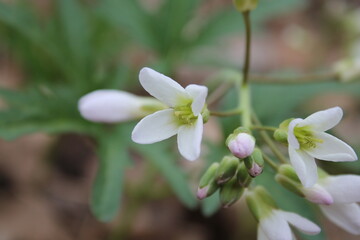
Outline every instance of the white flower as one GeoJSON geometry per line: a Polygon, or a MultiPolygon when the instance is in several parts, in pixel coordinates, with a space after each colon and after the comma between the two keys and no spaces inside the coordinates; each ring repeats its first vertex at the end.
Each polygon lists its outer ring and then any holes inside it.
{"type": "Polygon", "coordinates": [[[319,179],[318,183],[307,191],[303,191],[307,200],[324,205],[319,205],[324,215],[337,225],[349,232],[356,235],[360,235],[360,208],[357,202],[360,202],[360,176],[354,175],[341,175],[337,176],[329,176],[319,179]]]}
{"type": "Polygon", "coordinates": [[[208,111],[205,104],[205,100],[207,95],[207,87],[191,84],[184,88],[172,79],[149,68],[143,68],[140,72],[139,76],[140,82],[146,91],[169,107],[168,109],[158,111],[142,119],[135,127],[132,133],[132,140],[137,143],[144,144],[148,144],[158,142],[177,134],[178,149],[183,157],[189,160],[194,160],[198,158],[200,154],[200,148],[203,130],[203,123],[207,121],[208,115],[208,111]]]}
{"type": "Polygon", "coordinates": [[[304,119],[297,118],[291,121],[288,128],[288,148],[290,159],[290,161],[303,185],[306,187],[312,187],[316,182],[318,177],[317,174],[317,168],[315,158],[323,160],[338,162],[347,161],[353,161],[357,160],[356,154],[352,148],[344,142],[333,136],[324,132],[338,124],[343,115],[342,109],[339,107],[335,107],[326,110],[317,112],[304,119]]]}
{"type": "Polygon", "coordinates": [[[304,218],[297,214],[290,212],[283,211],[281,210],[273,209],[265,216],[260,218],[258,229],[258,233],[257,240],[290,240],[294,239],[293,234],[290,228],[289,224],[293,226],[299,230],[307,234],[312,235],[318,234],[321,230],[316,224],[304,218]]]}
{"type": "Polygon", "coordinates": [[[127,92],[116,90],[108,90],[97,90],[89,93],[82,97],[78,102],[78,108],[82,116],[86,119],[95,122],[103,122],[107,123],[122,122],[140,118],[165,107],[165,106],[155,99],[148,97],[140,97],[127,92]]]}

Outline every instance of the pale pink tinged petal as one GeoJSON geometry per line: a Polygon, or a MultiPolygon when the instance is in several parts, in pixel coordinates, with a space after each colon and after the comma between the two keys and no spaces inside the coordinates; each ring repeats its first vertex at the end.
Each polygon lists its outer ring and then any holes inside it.
{"type": "Polygon", "coordinates": [[[294,129],[296,126],[297,125],[303,121],[302,119],[298,118],[293,120],[289,123],[288,130],[288,141],[289,145],[290,145],[295,149],[299,149],[300,147],[300,145],[294,133],[294,129]]]}
{"type": "Polygon", "coordinates": [[[360,208],[357,203],[348,204],[344,204],[341,203],[337,204],[333,204],[328,206],[322,205],[320,205],[320,208],[326,217],[331,221],[340,227],[352,234],[356,235],[360,235],[360,208]]]}
{"type": "Polygon", "coordinates": [[[201,114],[200,116],[199,114],[198,118],[194,124],[190,125],[183,125],[179,128],[177,140],[178,144],[178,148],[181,155],[186,159],[190,161],[196,160],[200,155],[201,148],[201,144],[203,129],[203,122],[201,114]]]}
{"type": "Polygon", "coordinates": [[[139,75],[140,82],[143,87],[148,93],[169,106],[172,107],[176,106],[180,100],[185,98],[190,100],[190,96],[180,84],[168,77],[149,68],[142,68],[139,75]]]}
{"type": "Polygon", "coordinates": [[[325,110],[316,112],[304,119],[304,121],[299,124],[299,127],[306,126],[311,126],[313,130],[322,132],[332,128],[337,125],[340,121],[343,115],[343,110],[339,107],[335,107],[325,110]]]}
{"type": "Polygon", "coordinates": [[[176,121],[173,109],[166,109],[154,113],[145,117],[137,124],[133,130],[132,135],[132,140],[137,143],[144,144],[148,144],[158,142],[168,138],[176,134],[179,127],[176,121]]]}
{"type": "Polygon", "coordinates": [[[293,226],[299,230],[309,235],[315,235],[317,234],[321,231],[320,227],[311,221],[297,214],[290,212],[281,211],[282,216],[293,226]]]}
{"type": "Polygon", "coordinates": [[[262,227],[258,227],[257,236],[257,240],[270,240],[266,235],[261,228],[262,227]]]}
{"type": "Polygon", "coordinates": [[[312,187],[308,188],[303,188],[302,191],[305,196],[305,198],[309,201],[313,202],[313,203],[329,205],[334,203],[334,200],[331,194],[322,186],[318,184],[316,184],[312,187]]]}
{"type": "Polygon", "coordinates": [[[231,151],[233,155],[241,159],[245,158],[249,156],[253,153],[255,146],[255,141],[254,137],[246,133],[240,133],[228,143],[229,150],[231,151]]]}
{"type": "Polygon", "coordinates": [[[308,154],[309,154],[315,158],[322,160],[332,161],[337,162],[350,161],[354,161],[358,159],[356,154],[352,148],[347,144],[339,139],[329,134],[322,132],[315,132],[314,137],[322,140],[322,143],[316,143],[316,147],[306,150],[308,154]]]}
{"type": "Polygon", "coordinates": [[[186,86],[185,90],[193,99],[192,105],[191,105],[193,113],[196,116],[200,113],[203,108],[204,107],[208,91],[207,87],[193,84],[186,86]]]}
{"type": "Polygon", "coordinates": [[[336,203],[347,203],[360,202],[360,176],[356,175],[341,175],[337,176],[330,176],[323,180],[323,185],[326,190],[331,194],[333,198],[336,203]]]}
{"type": "Polygon", "coordinates": [[[290,161],[296,172],[300,180],[304,187],[312,187],[316,182],[318,177],[317,168],[316,164],[315,159],[306,153],[300,150],[296,150],[289,145],[288,150],[289,148],[289,153],[290,161]]]}
{"type": "Polygon", "coordinates": [[[273,210],[271,214],[260,220],[259,226],[263,232],[267,237],[270,240],[290,240],[292,239],[292,235],[291,230],[287,222],[283,217],[277,210],[273,210]]]}
{"type": "Polygon", "coordinates": [[[86,119],[95,122],[107,122],[105,123],[119,122],[131,120],[141,116],[141,110],[140,112],[141,102],[141,98],[137,96],[123,91],[113,90],[98,90],[87,94],[80,99],[78,103],[78,108],[82,116],[86,119]]]}

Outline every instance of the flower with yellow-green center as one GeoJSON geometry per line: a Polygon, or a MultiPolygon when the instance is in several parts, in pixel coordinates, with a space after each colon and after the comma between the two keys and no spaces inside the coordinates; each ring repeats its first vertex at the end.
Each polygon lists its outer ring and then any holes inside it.
{"type": "Polygon", "coordinates": [[[205,102],[208,90],[207,87],[193,84],[189,85],[185,88],[172,79],[149,68],[143,68],[140,72],[139,77],[140,83],[148,93],[169,107],[169,108],[162,110],[156,112],[143,118],[134,128],[132,134],[132,140],[137,143],[144,144],[149,144],[161,141],[177,134],[177,141],[180,154],[186,159],[191,161],[197,159],[200,154],[203,129],[203,124],[208,121],[209,114],[205,102]]]}
{"type": "Polygon", "coordinates": [[[339,139],[325,132],[339,123],[343,115],[343,110],[339,107],[335,107],[329,109],[317,112],[304,119],[297,118],[290,121],[288,128],[287,138],[288,142],[288,149],[291,163],[295,170],[302,184],[306,187],[310,187],[314,185],[318,178],[317,167],[315,159],[338,162],[349,161],[353,161],[357,160],[356,152],[347,144],[339,139]]]}

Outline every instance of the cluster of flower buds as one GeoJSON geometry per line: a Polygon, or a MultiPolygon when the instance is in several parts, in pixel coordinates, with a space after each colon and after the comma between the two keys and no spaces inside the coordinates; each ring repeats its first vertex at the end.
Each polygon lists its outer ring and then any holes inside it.
{"type": "Polygon", "coordinates": [[[223,207],[228,207],[235,203],[243,195],[244,191],[250,183],[252,178],[261,174],[264,166],[264,162],[261,150],[255,147],[255,139],[249,130],[240,126],[226,139],[226,144],[233,155],[223,157],[222,161],[219,163],[214,163],[210,166],[202,177],[198,189],[197,196],[199,199],[203,199],[213,194],[219,189],[220,201],[223,207]]]}
{"type": "Polygon", "coordinates": [[[225,156],[220,163],[213,163],[202,176],[198,189],[197,194],[198,199],[203,199],[212,195],[219,189],[220,199],[222,206],[226,208],[230,206],[238,200],[242,195],[245,189],[250,182],[250,178],[244,163],[239,161],[239,159],[233,156],[225,156]]]}

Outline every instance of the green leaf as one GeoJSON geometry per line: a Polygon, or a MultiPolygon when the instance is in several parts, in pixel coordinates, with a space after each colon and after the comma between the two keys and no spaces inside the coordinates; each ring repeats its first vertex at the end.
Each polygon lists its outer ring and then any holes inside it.
{"type": "Polygon", "coordinates": [[[93,187],[91,199],[91,209],[94,215],[101,221],[109,221],[113,219],[118,212],[123,185],[124,174],[125,168],[130,164],[130,160],[127,148],[128,141],[122,132],[125,126],[121,126],[111,132],[106,132],[98,138],[99,148],[98,146],[99,166],[93,187]]]}
{"type": "Polygon", "coordinates": [[[193,208],[197,206],[197,202],[192,192],[189,187],[186,176],[179,166],[176,165],[174,161],[176,158],[170,151],[164,143],[160,143],[158,144],[152,144],[151,146],[141,145],[136,145],[136,149],[142,154],[144,158],[148,160],[159,170],[180,200],[184,204],[188,207],[193,208]]]}

